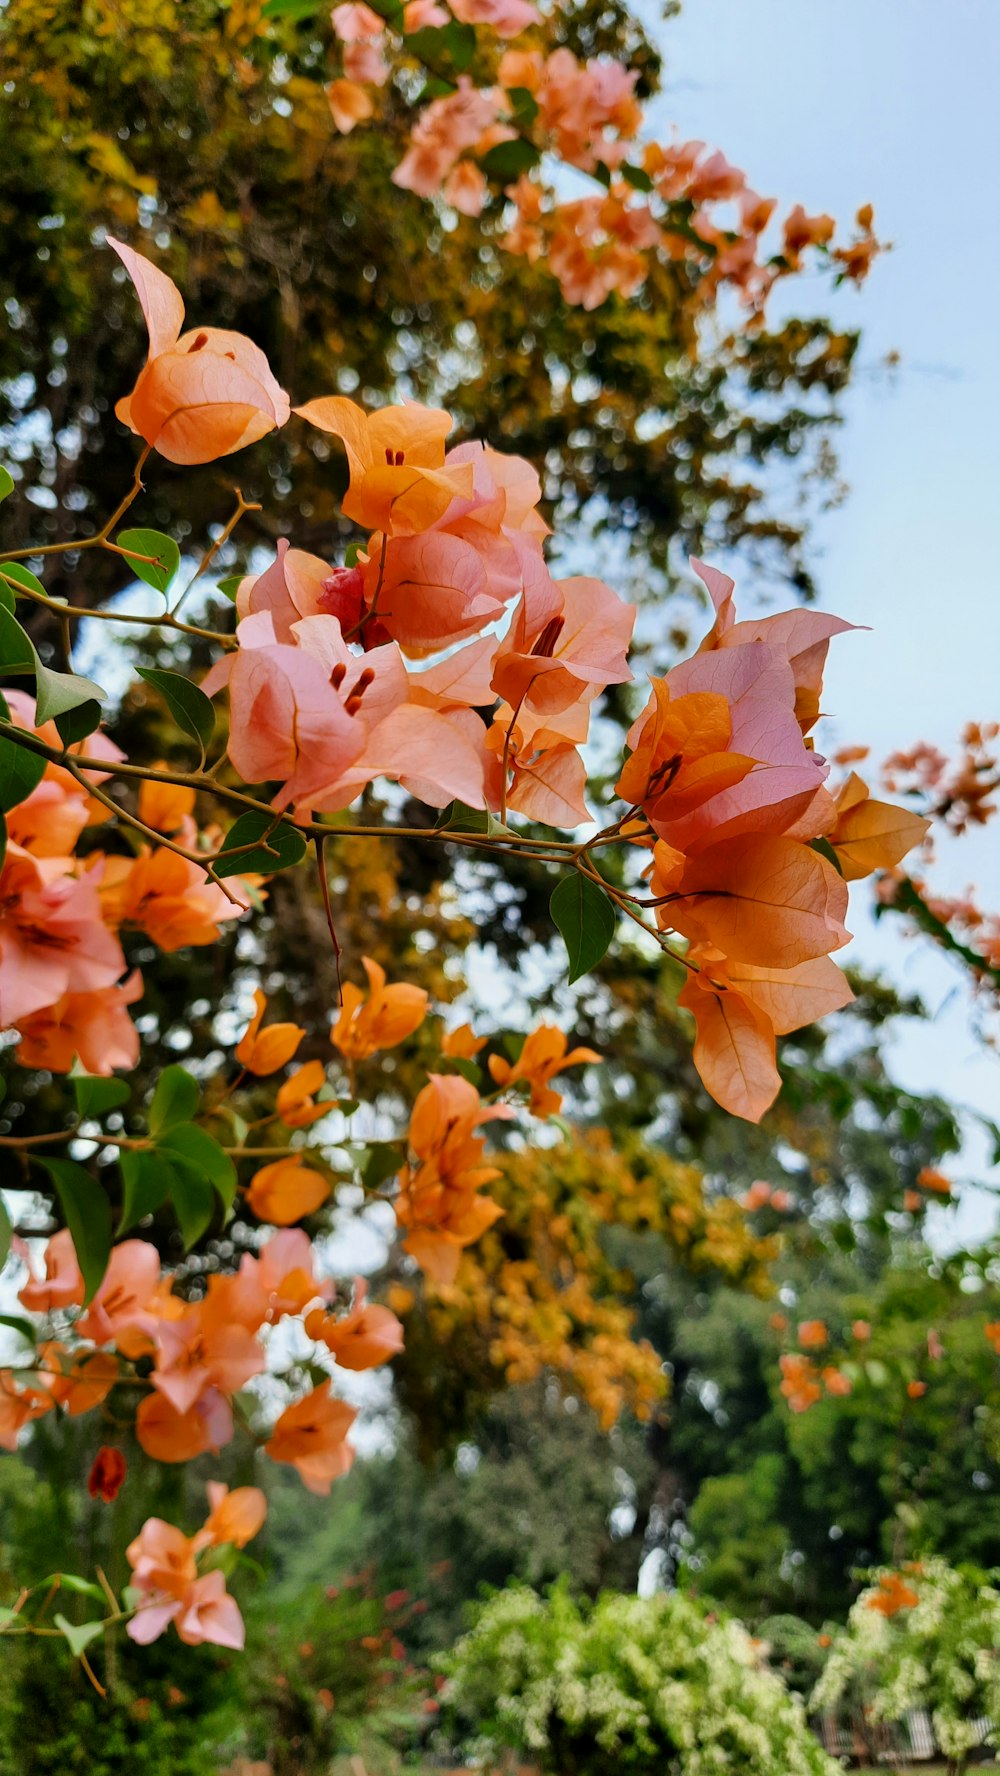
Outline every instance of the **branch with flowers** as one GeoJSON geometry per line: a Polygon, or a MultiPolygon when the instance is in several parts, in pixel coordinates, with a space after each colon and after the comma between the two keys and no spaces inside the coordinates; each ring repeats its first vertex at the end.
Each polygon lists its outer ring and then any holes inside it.
{"type": "MultiPolygon", "coordinates": [[[[342,955],[326,849],[383,837],[495,857],[528,856],[552,876],[552,920],[565,942],[570,983],[598,965],[612,941],[668,949],[688,974],[680,1003],[694,1017],[694,1061],[708,1091],[731,1113],[758,1122],[780,1091],[775,1039],[847,1004],[852,994],[833,956],[846,942],[847,882],[896,865],[927,831],[924,817],[877,802],[857,775],[834,789],[813,739],[829,642],[851,626],[812,610],[738,621],[730,578],[697,562],[715,619],[694,656],[654,679],[615,773],[614,801],[594,819],[584,750],[601,693],[629,681],[634,609],[593,576],[555,577],[546,560],[539,477],[529,463],[473,442],[448,450],[449,415],[414,403],[367,413],[342,395],[313,398],[295,409],[298,420],[345,449],[350,483],[341,509],[362,535],[343,563],[323,561],[282,538],[272,565],[231,585],[235,626],[217,631],[180,621],[177,610],[211,567],[221,536],[177,597],[178,547],[145,527],[112,534],[161,458],[188,468],[215,462],[291,421],[291,405],[260,350],[241,334],[185,325],[181,293],[145,256],[114,240],[149,325],[149,358],[117,415],[144,443],[132,486],[109,522],[77,546],[108,549],[165,599],[162,617],[75,609],[45,592],[45,561],[64,544],[0,556],[0,669],[35,690],[8,689],[0,718],[0,793],[5,845],[0,888],[0,1021],[24,1066],[66,1076],[74,1107],[59,1128],[0,1136],[4,1188],[26,1206],[5,1241],[28,1272],[8,1324],[25,1353],[0,1372],[0,1444],[13,1449],[23,1428],[46,1413],[108,1412],[155,1462],[181,1463],[243,1436],[321,1495],[351,1466],[354,1408],[334,1391],[340,1372],[379,1367],[402,1349],[403,1326],[389,1307],[369,1301],[363,1281],[338,1296],[303,1225],[347,1194],[391,1212],[406,1261],[443,1289],[503,1210],[485,1188],[499,1175],[482,1129],[560,1113],[557,1074],[600,1058],[544,1025],[513,1052],[490,1052],[472,1031],[439,1037],[439,1059],[411,1101],[406,1130],[372,1136],[383,1083],[370,1063],[415,1035],[430,1011],[424,988],[387,978],[376,962],[342,955]],[[310,1031],[268,1019],[263,993],[229,1068],[201,1078],[178,1064],[164,1068],[147,1103],[132,1102],[142,976],[127,966],[122,935],[139,933],[161,954],[208,944],[261,907],[273,876],[315,859],[340,991],[330,1027],[338,1073],[316,1056],[287,1074],[310,1031]],[[73,671],[72,623],[83,615],[194,635],[216,655],[203,681],[155,667],[142,671],[197,761],[190,771],[127,758],[100,725],[105,689],[73,671]],[[17,618],[21,604],[57,615],[64,668],[52,667],[17,618]],[[231,1275],[203,1266],[198,1251],[232,1224],[251,1229],[231,1275]],[[381,823],[351,818],[359,797],[378,783],[398,784],[381,823]],[[277,1417],[255,1384],[264,1374],[286,1402],[277,1417]],[[419,812],[403,825],[403,795],[419,812]]],[[[141,1640],[174,1622],[180,1635],[238,1645],[238,1616],[204,1550],[241,1543],[212,1525],[221,1503],[196,1538],[152,1520],[129,1553],[140,1598],[108,1613],[141,1640]]],[[[25,1601],[9,1631],[43,1631],[25,1601]]],[[[239,494],[226,539],[249,506],[239,494]]]]}

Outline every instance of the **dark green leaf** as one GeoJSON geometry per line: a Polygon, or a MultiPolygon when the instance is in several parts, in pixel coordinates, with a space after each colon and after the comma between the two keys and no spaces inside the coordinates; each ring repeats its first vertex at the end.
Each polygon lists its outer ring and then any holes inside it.
{"type": "Polygon", "coordinates": [[[507,99],[511,107],[513,123],[521,130],[530,126],[538,116],[539,108],[538,102],[528,88],[516,87],[507,90],[507,99]]]}
{"type": "Polygon", "coordinates": [[[107,693],[91,679],[75,674],[56,671],[38,661],[36,667],[36,720],[39,725],[92,702],[101,703],[107,700],[107,693]]]}
{"type": "Polygon", "coordinates": [[[480,166],[487,177],[506,184],[515,180],[536,165],[540,158],[540,152],[533,144],[523,138],[497,143],[480,158],[480,166]]]}
{"type": "MultiPolygon", "coordinates": [[[[34,573],[20,562],[12,561],[3,563],[0,570],[7,582],[14,581],[27,591],[47,597],[43,584],[34,573]]],[[[8,608],[13,610],[14,606],[12,602],[8,608]]],[[[12,598],[17,595],[12,591],[12,598]]]]}
{"type": "Polygon", "coordinates": [[[74,1094],[77,1110],[81,1119],[97,1117],[124,1104],[130,1096],[130,1088],[127,1082],[114,1076],[95,1076],[80,1073],[70,1075],[70,1081],[74,1094]]]}
{"type": "Polygon", "coordinates": [[[74,1161],[62,1159],[45,1159],[38,1161],[50,1176],[75,1248],[77,1259],[85,1284],[85,1301],[89,1301],[97,1290],[106,1270],[111,1248],[111,1211],[107,1195],[99,1183],[81,1166],[74,1161]]]}
{"type": "Polygon", "coordinates": [[[8,497],[15,487],[15,482],[7,469],[0,465],[0,501],[8,497]]]}
{"type": "Polygon", "coordinates": [[[390,1142],[374,1142],[367,1144],[348,1144],[345,1148],[367,1188],[373,1190],[398,1173],[403,1163],[403,1157],[399,1144],[390,1142]]]}
{"type": "Polygon", "coordinates": [[[161,1206],[170,1194],[174,1181],[172,1169],[156,1152],[144,1149],[123,1151],[120,1161],[123,1188],[121,1213],[117,1229],[119,1236],[161,1206]]]}
{"type": "Polygon", "coordinates": [[[217,590],[225,597],[231,601],[235,601],[236,595],[244,576],[235,575],[226,578],[218,583],[217,590]]]}
{"type": "Polygon", "coordinates": [[[36,656],[35,651],[26,633],[6,605],[0,605],[0,667],[6,675],[19,675],[36,672],[36,656]]]}
{"type": "Polygon", "coordinates": [[[127,565],[137,577],[164,595],[180,565],[180,552],[177,544],[169,537],[153,529],[137,528],[121,532],[116,539],[117,546],[138,555],[157,557],[155,562],[136,560],[131,554],[127,559],[127,565]]]}
{"type": "Polygon", "coordinates": [[[71,1624],[61,1613],[56,1612],[53,1617],[54,1624],[67,1640],[74,1657],[80,1657],[91,1643],[104,1634],[104,1623],[100,1620],[93,1620],[77,1625],[71,1624]]]}
{"type": "Polygon", "coordinates": [[[11,1314],[0,1314],[0,1326],[5,1326],[19,1334],[25,1341],[34,1344],[37,1338],[36,1329],[33,1323],[22,1316],[11,1314]]]}
{"type": "Polygon", "coordinates": [[[650,176],[643,168],[625,163],[618,168],[619,175],[634,188],[643,192],[650,192],[653,188],[653,182],[650,176]]]}
{"type": "Polygon", "coordinates": [[[260,847],[230,858],[224,852],[214,863],[215,872],[220,878],[249,873],[272,873],[299,863],[306,854],[306,842],[301,833],[282,820],[273,827],[273,817],[249,809],[238,818],[226,836],[226,850],[250,844],[267,836],[266,841],[269,850],[260,847]]]}
{"type": "Polygon", "coordinates": [[[176,1214],[186,1249],[190,1249],[210,1225],[215,1208],[216,1197],[211,1183],[197,1167],[190,1164],[178,1154],[169,1154],[161,1148],[159,1155],[168,1165],[171,1173],[170,1202],[176,1214]]]}
{"type": "Polygon", "coordinates": [[[138,668],[139,676],[157,690],[164,699],[178,727],[198,743],[204,755],[211,740],[215,722],[215,712],[211,701],[199,688],[180,674],[153,668],[138,668]]]}
{"type": "Polygon", "coordinates": [[[435,823],[435,829],[493,836],[507,834],[510,830],[485,809],[474,809],[456,800],[442,811],[435,823]]]}
{"type": "Polygon", "coordinates": [[[237,1178],[235,1167],[229,1155],[217,1141],[203,1129],[186,1120],[172,1127],[157,1142],[158,1151],[176,1154],[205,1176],[216,1191],[225,1209],[230,1209],[235,1197],[237,1178]]]}
{"type": "Polygon", "coordinates": [[[72,1573],[52,1573],[31,1587],[32,1593],[47,1591],[53,1587],[71,1592],[77,1595],[86,1595],[106,1602],[105,1594],[99,1585],[72,1573]]]}
{"type": "Polygon", "coordinates": [[[164,1069],[157,1082],[149,1112],[149,1127],[152,1134],[157,1136],[179,1123],[187,1123],[196,1111],[200,1097],[200,1088],[195,1078],[182,1067],[175,1064],[164,1069]]]}
{"type": "Polygon", "coordinates": [[[569,983],[573,982],[591,970],[604,956],[613,937],[616,923],[615,911],[607,893],[578,872],[560,882],[553,892],[550,902],[551,915],[565,942],[569,959],[569,983]]]}
{"type": "MultiPolygon", "coordinates": [[[[43,776],[46,764],[46,759],[0,734],[0,811],[9,811],[25,800],[37,786],[43,776]]],[[[5,704],[3,714],[8,713],[5,704]]]]}
{"type": "Polygon", "coordinates": [[[6,853],[7,845],[7,828],[5,816],[0,811],[0,868],[2,868],[6,853]]]}
{"type": "Polygon", "coordinates": [[[434,70],[442,65],[461,73],[469,66],[476,49],[476,35],[473,26],[453,20],[444,27],[424,27],[404,38],[404,47],[426,66],[434,70]]]}
{"type": "Polygon", "coordinates": [[[55,717],[55,725],[64,745],[70,746],[84,739],[94,732],[101,720],[101,705],[96,699],[91,699],[55,717]]]}
{"type": "Polygon", "coordinates": [[[808,842],[810,847],[832,865],[839,875],[843,874],[840,862],[835,849],[827,839],[822,837],[818,837],[808,842]]]}
{"type": "Polygon", "coordinates": [[[282,19],[297,20],[315,15],[322,8],[317,0],[268,0],[263,9],[263,17],[270,19],[282,19]]]}
{"type": "Polygon", "coordinates": [[[8,1212],[1,1196],[0,1197],[0,1271],[5,1264],[10,1251],[13,1237],[13,1226],[8,1212]]]}

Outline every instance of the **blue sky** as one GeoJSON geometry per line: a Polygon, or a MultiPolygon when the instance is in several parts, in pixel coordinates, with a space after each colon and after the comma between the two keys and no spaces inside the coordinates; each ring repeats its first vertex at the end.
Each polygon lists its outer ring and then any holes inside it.
{"type": "MultiPolygon", "coordinates": [[[[1000,155],[1000,5],[990,0],[762,0],[688,0],[681,17],[656,31],[666,55],[666,91],[658,106],[657,127],[720,145],[760,193],[849,220],[861,202],[874,202],[879,235],[895,244],[860,291],[829,292],[824,279],[796,280],[771,311],[811,308],[863,329],[861,366],[837,446],[850,497],[818,524],[814,560],[822,605],[874,631],[845,638],[832,648],[824,705],[833,717],[826,740],[868,742],[877,756],[922,737],[949,750],[966,720],[1000,717],[1000,547],[996,532],[1000,382],[996,304],[1000,280],[1000,231],[992,218],[992,183],[1000,155]],[[900,354],[896,373],[884,370],[888,353],[900,354]]],[[[973,1035],[960,976],[921,944],[904,943],[868,920],[861,891],[854,906],[855,954],[923,994],[935,1024],[902,1032],[893,1049],[896,1076],[912,1088],[934,1088],[1000,1118],[1000,1064],[973,1035]]],[[[985,905],[1000,905],[1000,821],[991,829],[942,852],[935,879],[948,891],[978,882],[985,905]]],[[[992,1201],[970,1191],[953,1232],[974,1233],[989,1223],[992,1201]]],[[[983,1172],[985,1145],[972,1139],[965,1165],[983,1172]]],[[[744,607],[752,606],[752,578],[746,573],[744,607]]]]}

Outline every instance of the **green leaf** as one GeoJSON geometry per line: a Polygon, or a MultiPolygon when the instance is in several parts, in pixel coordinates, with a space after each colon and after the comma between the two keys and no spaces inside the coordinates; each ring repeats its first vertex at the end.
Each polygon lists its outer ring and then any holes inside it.
{"type": "Polygon", "coordinates": [[[36,721],[38,725],[92,702],[101,703],[107,700],[107,692],[91,679],[75,674],[56,671],[44,665],[38,660],[36,664],[36,721]]]}
{"type": "MultiPolygon", "coordinates": [[[[0,567],[0,571],[7,582],[14,581],[27,591],[47,597],[44,587],[38,577],[20,562],[13,561],[3,563],[0,567]]],[[[14,606],[13,602],[7,607],[13,611],[14,606]]],[[[10,597],[14,598],[16,594],[12,592],[10,597]]]]}
{"type": "MultiPolygon", "coordinates": [[[[16,807],[28,797],[41,781],[46,765],[45,759],[4,736],[0,736],[0,811],[6,812],[16,807]]],[[[5,701],[2,709],[5,716],[9,714],[5,701]]]]}
{"type": "Polygon", "coordinates": [[[373,1142],[366,1144],[348,1144],[344,1147],[367,1189],[373,1190],[398,1173],[404,1163],[400,1145],[392,1142],[373,1142]]]}
{"type": "Polygon", "coordinates": [[[15,482],[7,469],[0,465],[0,501],[4,500],[14,490],[15,482]]]}
{"type": "Polygon", "coordinates": [[[179,674],[155,668],[138,668],[139,676],[161,694],[178,727],[198,743],[204,756],[213,734],[215,722],[215,712],[211,701],[200,688],[179,674]]]}
{"type": "Polygon", "coordinates": [[[267,0],[262,17],[269,19],[284,19],[296,20],[313,16],[321,9],[318,0],[267,0]]]}
{"type": "Polygon", "coordinates": [[[217,584],[217,591],[234,603],[238,589],[242,582],[243,575],[236,575],[225,578],[217,584]]]}
{"type": "Polygon", "coordinates": [[[438,68],[442,62],[458,72],[463,72],[471,62],[476,50],[476,34],[473,26],[453,20],[443,27],[424,27],[404,37],[404,48],[430,68],[438,68]]]}
{"type": "Polygon", "coordinates": [[[5,816],[0,811],[0,868],[2,868],[6,853],[8,836],[5,816]]]}
{"type": "Polygon", "coordinates": [[[170,1065],[162,1071],[157,1082],[149,1112],[149,1127],[152,1134],[158,1136],[176,1124],[189,1122],[196,1111],[201,1095],[198,1081],[180,1065],[170,1065]]]}
{"type": "Polygon", "coordinates": [[[13,1238],[13,1226],[8,1212],[1,1196],[0,1197],[0,1270],[2,1270],[9,1255],[13,1238]]]}
{"type": "Polygon", "coordinates": [[[227,834],[224,851],[214,863],[215,873],[222,878],[251,872],[271,874],[299,863],[306,854],[307,846],[303,835],[283,820],[273,826],[273,816],[249,810],[238,818],[227,834]],[[247,845],[265,837],[269,851],[261,847],[230,858],[225,855],[227,849],[247,845]]]}
{"type": "Polygon", "coordinates": [[[5,603],[0,608],[0,666],[5,674],[16,676],[35,672],[37,656],[27,635],[5,603]]]}
{"type": "Polygon", "coordinates": [[[73,1594],[92,1597],[102,1602],[106,1601],[105,1594],[100,1586],[73,1573],[53,1573],[31,1587],[33,1593],[42,1590],[47,1590],[54,1585],[73,1594]]]}
{"type": "Polygon", "coordinates": [[[470,1083],[477,1087],[481,1084],[483,1077],[482,1069],[471,1059],[464,1057],[448,1057],[452,1069],[458,1073],[470,1083]]]}
{"type": "Polygon", "coordinates": [[[130,1096],[130,1087],[126,1081],[113,1076],[93,1076],[83,1073],[70,1074],[70,1081],[74,1094],[77,1111],[81,1119],[97,1117],[124,1104],[130,1096]]]}
{"type": "Polygon", "coordinates": [[[568,979],[571,984],[592,969],[605,954],[615,932],[616,916],[612,902],[603,890],[577,871],[557,885],[550,899],[551,915],[566,945],[569,961],[568,979]]]}
{"type": "Polygon", "coordinates": [[[810,847],[832,865],[840,876],[844,874],[836,851],[832,845],[826,838],[818,837],[808,842],[810,847]]]}
{"type": "Polygon", "coordinates": [[[31,1321],[19,1315],[9,1314],[0,1314],[0,1324],[15,1332],[27,1342],[33,1345],[37,1342],[36,1328],[31,1321]]]}
{"type": "Polygon", "coordinates": [[[0,1606],[0,1629],[4,1628],[12,1622],[16,1621],[18,1612],[8,1606],[0,1606]]]}
{"type": "Polygon", "coordinates": [[[537,118],[540,106],[529,88],[522,87],[507,89],[507,100],[511,107],[512,120],[516,127],[523,130],[529,127],[537,118]]]}
{"type": "Polygon", "coordinates": [[[541,158],[539,149],[522,137],[497,144],[481,157],[479,164],[487,177],[506,184],[513,181],[536,165],[541,158]]]}
{"type": "Polygon", "coordinates": [[[61,1613],[55,1612],[53,1619],[54,1623],[66,1639],[74,1656],[79,1658],[93,1641],[103,1635],[105,1626],[102,1620],[93,1620],[77,1625],[71,1624],[61,1613]]]}
{"type": "Polygon", "coordinates": [[[161,1147],[157,1154],[167,1165],[172,1175],[170,1202],[176,1214],[186,1249],[190,1249],[207,1229],[215,1212],[216,1196],[211,1183],[200,1170],[178,1154],[169,1154],[161,1147]]]}
{"type": "Polygon", "coordinates": [[[435,830],[446,830],[491,836],[507,835],[511,830],[485,809],[474,809],[456,800],[448,805],[441,813],[435,823],[435,830]]]}
{"type": "Polygon", "coordinates": [[[237,1176],[232,1159],[222,1146],[203,1129],[190,1122],[182,1121],[168,1130],[157,1142],[158,1151],[177,1155],[205,1177],[213,1186],[226,1210],[231,1209],[236,1194],[237,1176]]]}
{"type": "Polygon", "coordinates": [[[175,540],[153,529],[137,528],[121,531],[115,540],[118,547],[139,555],[157,557],[156,563],[128,558],[128,566],[137,577],[165,596],[167,590],[180,565],[180,552],[175,540]]]}
{"type": "Polygon", "coordinates": [[[38,1161],[50,1176],[75,1248],[77,1259],[85,1284],[85,1303],[91,1299],[103,1279],[111,1249],[111,1212],[108,1198],[102,1187],[82,1166],[71,1160],[46,1158],[38,1161]]]}
{"type": "Polygon", "coordinates": [[[123,1187],[121,1212],[117,1230],[119,1236],[161,1206],[169,1197],[175,1178],[170,1167],[157,1153],[147,1149],[124,1150],[119,1161],[123,1187]]]}
{"type": "Polygon", "coordinates": [[[70,746],[88,737],[99,725],[101,718],[101,705],[96,698],[90,699],[70,710],[64,712],[55,717],[55,725],[64,745],[70,746]]]}
{"type": "Polygon", "coordinates": [[[650,192],[653,188],[653,182],[650,176],[643,168],[626,163],[617,168],[620,176],[635,189],[644,192],[650,192]]]}

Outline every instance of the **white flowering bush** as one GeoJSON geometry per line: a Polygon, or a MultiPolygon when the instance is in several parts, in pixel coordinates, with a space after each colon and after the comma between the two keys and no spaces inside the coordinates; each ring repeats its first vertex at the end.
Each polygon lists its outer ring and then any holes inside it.
{"type": "Polygon", "coordinates": [[[911,1709],[924,1709],[930,1715],[937,1743],[955,1773],[965,1769],[970,1751],[982,1742],[982,1719],[992,1722],[985,1743],[998,1748],[1000,1739],[1000,1573],[976,1574],[933,1559],[898,1572],[880,1568],[852,1607],[845,1630],[835,1637],[823,1672],[812,1693],[810,1707],[817,1711],[855,1712],[875,1722],[896,1723],[911,1709]]]}
{"type": "Polygon", "coordinates": [[[755,1644],[740,1623],[713,1615],[705,1605],[675,1593],[648,1598],[605,1594],[591,1605],[577,1604],[561,1585],[544,1599],[526,1588],[511,1588],[491,1599],[443,1663],[449,1678],[445,1696],[469,1751],[488,1759],[507,1746],[556,1776],[620,1776],[629,1771],[654,1776],[713,1776],[720,1771],[743,1776],[836,1776],[839,1769],[822,1750],[809,1729],[801,1703],[759,1661],[755,1644]]]}

